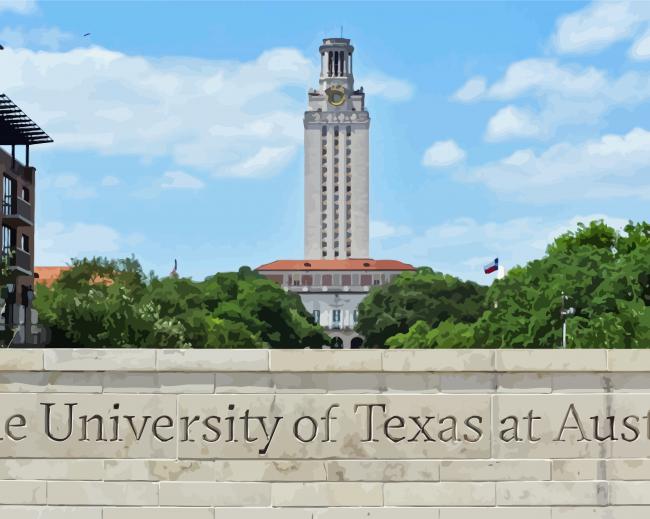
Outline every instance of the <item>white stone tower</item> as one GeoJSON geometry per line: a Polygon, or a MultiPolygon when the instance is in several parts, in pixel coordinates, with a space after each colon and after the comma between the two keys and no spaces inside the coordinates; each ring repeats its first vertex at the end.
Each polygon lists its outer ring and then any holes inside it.
{"type": "Polygon", "coordinates": [[[348,38],[326,38],[320,47],[321,65],[319,88],[308,93],[309,105],[304,117],[305,139],[305,259],[340,259],[369,257],[369,115],[365,109],[363,88],[355,91],[352,62],[353,49],[348,38]]]}

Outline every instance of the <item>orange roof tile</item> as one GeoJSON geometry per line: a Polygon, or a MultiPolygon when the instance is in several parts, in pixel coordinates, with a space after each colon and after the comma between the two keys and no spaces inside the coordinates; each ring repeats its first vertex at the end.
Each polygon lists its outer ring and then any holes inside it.
{"type": "Polygon", "coordinates": [[[403,271],[416,270],[412,265],[395,260],[352,259],[338,259],[320,260],[279,260],[266,264],[262,265],[255,270],[260,271],[343,271],[347,270],[352,271],[371,271],[375,270],[390,271],[403,271]]]}
{"type": "Polygon", "coordinates": [[[35,266],[35,272],[37,276],[35,280],[35,284],[42,284],[49,287],[58,279],[63,271],[71,270],[71,267],[67,266],[35,266]]]}

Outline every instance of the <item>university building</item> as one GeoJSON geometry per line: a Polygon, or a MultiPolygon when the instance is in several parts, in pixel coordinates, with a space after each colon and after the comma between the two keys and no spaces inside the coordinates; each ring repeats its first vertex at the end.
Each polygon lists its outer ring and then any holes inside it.
{"type": "Polygon", "coordinates": [[[304,116],[304,260],[281,260],[263,265],[257,269],[259,273],[279,283],[288,291],[297,292],[306,308],[334,339],[337,347],[361,347],[364,339],[354,332],[358,305],[372,288],[387,283],[403,271],[414,270],[413,266],[394,260],[369,260],[369,137],[370,117],[365,105],[365,95],[363,88],[355,89],[353,71],[353,47],[347,38],[327,38],[319,48],[321,67],[318,89],[308,91],[308,108],[304,116]]]}
{"type": "Polygon", "coordinates": [[[27,344],[27,345],[39,343],[36,312],[32,308],[35,275],[34,262],[35,168],[30,165],[29,150],[32,145],[53,142],[50,137],[4,94],[0,94],[0,145],[10,147],[11,154],[0,147],[0,170],[2,177],[0,196],[2,200],[2,210],[0,215],[1,235],[1,259],[9,264],[3,277],[0,297],[4,306],[0,314],[0,330],[16,330],[11,345],[27,344]],[[24,162],[20,162],[16,157],[16,146],[24,146],[25,154],[24,162]]]}

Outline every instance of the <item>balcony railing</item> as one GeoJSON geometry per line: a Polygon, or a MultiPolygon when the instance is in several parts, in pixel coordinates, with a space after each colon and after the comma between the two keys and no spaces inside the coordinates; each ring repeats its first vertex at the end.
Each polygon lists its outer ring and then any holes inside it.
{"type": "Polygon", "coordinates": [[[3,201],[3,207],[2,216],[3,222],[19,226],[24,225],[33,225],[32,207],[31,204],[20,198],[12,200],[5,198],[3,201]]]}
{"type": "Polygon", "coordinates": [[[338,284],[334,285],[327,285],[329,286],[315,285],[310,286],[304,285],[297,285],[289,286],[285,285],[286,289],[292,292],[368,292],[372,286],[379,286],[377,285],[343,285],[338,284]]]}
{"type": "Polygon", "coordinates": [[[2,252],[2,256],[9,254],[11,255],[9,262],[9,268],[12,270],[19,270],[26,274],[30,275],[32,274],[31,255],[21,249],[13,248],[4,248],[2,252]]]}

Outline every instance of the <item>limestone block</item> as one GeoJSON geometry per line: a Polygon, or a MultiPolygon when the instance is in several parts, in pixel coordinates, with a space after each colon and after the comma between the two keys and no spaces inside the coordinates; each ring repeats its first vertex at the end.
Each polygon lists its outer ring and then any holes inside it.
{"type": "MultiPolygon", "coordinates": [[[[315,374],[316,381],[327,392],[333,394],[343,394],[347,393],[358,394],[370,394],[382,392],[382,385],[383,381],[382,377],[382,373],[364,372],[357,372],[355,373],[323,373],[315,374]]],[[[278,374],[279,377],[286,376],[292,374],[278,374]]]]}
{"type": "Polygon", "coordinates": [[[105,507],[103,513],[103,519],[214,519],[214,508],[182,507],[140,507],[136,508],[118,507],[105,507]]]}
{"type": "Polygon", "coordinates": [[[270,371],[277,371],[302,372],[343,371],[374,371],[378,372],[382,370],[382,352],[378,350],[320,350],[299,349],[295,350],[270,350],[270,371]]]}
{"type": "Polygon", "coordinates": [[[610,507],[605,506],[601,507],[552,507],[552,519],[647,519],[650,515],[650,507],[640,506],[629,507],[623,506],[610,507]]]}
{"type": "Polygon", "coordinates": [[[183,430],[178,446],[178,456],[183,459],[209,459],[258,458],[262,456],[274,459],[355,459],[464,458],[468,457],[487,458],[490,454],[490,397],[486,395],[393,394],[375,395],[318,395],[314,394],[250,395],[242,394],[237,397],[235,406],[232,396],[224,395],[178,395],[179,415],[198,419],[188,430],[187,439],[183,430]],[[264,417],[264,430],[258,419],[251,422],[249,433],[255,441],[243,441],[242,412],[249,411],[249,417],[264,417]],[[215,415],[221,417],[219,423],[221,434],[216,441],[216,434],[207,430],[203,422],[209,417],[215,415]],[[226,441],[230,436],[230,426],[223,422],[230,414],[236,441],[226,441]],[[482,428],[481,435],[466,424],[482,428]],[[414,416],[430,437],[421,432],[414,416]],[[393,416],[402,416],[405,423],[401,424],[393,416]],[[428,415],[435,417],[427,422],[428,415]]]}
{"type": "Polygon", "coordinates": [[[134,482],[123,483],[119,482],[48,481],[47,486],[47,504],[52,505],[92,505],[149,506],[158,504],[157,487],[156,483],[134,482]]]}
{"type": "Polygon", "coordinates": [[[0,479],[33,480],[101,480],[103,471],[103,464],[102,460],[45,459],[0,459],[0,479]]]}
{"type": "Polygon", "coordinates": [[[327,462],[327,480],[333,481],[439,481],[439,461],[430,460],[412,460],[406,461],[396,460],[392,461],[386,460],[339,460],[327,462]]]}
{"type": "Polygon", "coordinates": [[[214,393],[214,375],[210,373],[182,372],[155,373],[149,372],[142,373],[134,372],[109,372],[104,374],[103,381],[103,393],[168,393],[172,394],[187,393],[191,394],[198,393],[214,393]]]}
{"type": "Polygon", "coordinates": [[[274,386],[274,379],[272,374],[261,372],[219,372],[215,374],[215,393],[222,394],[255,393],[272,393],[275,391],[274,386]]]}
{"type": "Polygon", "coordinates": [[[552,392],[552,375],[547,373],[521,372],[513,373],[499,373],[497,380],[497,392],[502,393],[535,393],[544,394],[552,392]]]}
{"type": "Polygon", "coordinates": [[[608,501],[607,482],[563,482],[551,481],[549,482],[496,482],[497,506],[573,506],[606,505],[608,501]]]}
{"type": "Polygon", "coordinates": [[[372,483],[309,482],[305,483],[272,483],[272,506],[277,507],[318,507],[331,506],[335,507],[342,506],[382,506],[383,501],[382,492],[382,485],[378,483],[372,483]]]}
{"type": "Polygon", "coordinates": [[[547,507],[527,507],[523,508],[515,507],[502,508],[504,507],[492,508],[474,507],[476,508],[444,508],[440,510],[440,519],[466,519],[470,518],[491,519],[551,519],[551,509],[547,507]]]}
{"type": "MultiPolygon", "coordinates": [[[[541,459],[606,458],[611,456],[612,452],[619,442],[584,441],[579,429],[563,430],[563,423],[570,427],[575,425],[574,415],[579,418],[586,436],[589,440],[594,438],[594,422],[589,418],[595,416],[606,417],[608,406],[613,405],[617,410],[624,405],[623,399],[627,398],[637,412],[648,404],[641,396],[581,394],[571,395],[557,394],[545,395],[537,397],[532,395],[497,394],[493,400],[493,419],[494,427],[492,457],[497,458],[541,459]],[[514,436],[514,430],[517,425],[519,442],[514,436]],[[532,420],[532,440],[538,441],[531,441],[529,427],[532,420]],[[532,410],[533,420],[525,419],[532,410]]],[[[622,447],[634,451],[647,445],[648,440],[640,440],[637,445],[622,447]]],[[[600,432],[604,435],[605,429],[601,426],[600,432]]]]}
{"type": "Polygon", "coordinates": [[[230,460],[228,461],[215,461],[216,479],[220,481],[263,481],[267,482],[276,481],[326,481],[326,473],[324,461],[272,460],[230,460]]]}
{"type": "Polygon", "coordinates": [[[43,349],[45,369],[53,371],[106,371],[117,370],[150,371],[155,369],[156,350],[150,349],[126,349],[122,348],[116,349],[53,349],[43,349]]]}
{"type": "Polygon", "coordinates": [[[609,385],[609,381],[607,377],[600,373],[553,373],[553,393],[602,393],[607,392],[609,385]]]}
{"type": "MultiPolygon", "coordinates": [[[[272,373],[275,393],[293,393],[298,394],[302,393],[319,394],[323,394],[327,392],[327,379],[328,373],[298,372],[290,372],[286,373],[272,373]]],[[[358,374],[354,373],[349,375],[355,376],[358,374]]]]}
{"type": "Polygon", "coordinates": [[[445,460],[440,462],[440,481],[505,481],[528,480],[539,481],[550,480],[550,460],[445,460]]]}
{"type": "MultiPolygon", "coordinates": [[[[0,458],[176,458],[176,446],[174,441],[162,441],[154,437],[154,426],[156,418],[163,415],[173,418],[176,414],[176,397],[172,395],[94,395],[51,393],[21,394],[0,394],[0,420],[4,421],[14,414],[23,414],[26,426],[13,428],[13,435],[20,440],[12,440],[5,434],[0,442],[0,458]],[[84,440],[82,416],[90,417],[98,414],[102,420],[102,437],[99,433],[98,419],[88,421],[84,440]],[[113,436],[113,428],[110,416],[120,416],[118,441],[109,441],[113,436]],[[131,416],[133,429],[129,426],[125,416],[131,416]],[[60,441],[55,441],[47,436],[48,426],[50,435],[60,441]],[[49,420],[45,413],[50,409],[49,420]],[[137,439],[136,430],[141,439],[137,439]]],[[[159,435],[168,435],[175,432],[174,427],[157,429],[159,435]]],[[[156,424],[161,426],[166,424],[162,421],[156,424]]]]}
{"type": "Polygon", "coordinates": [[[160,482],[160,506],[206,506],[229,507],[246,507],[269,506],[271,502],[271,483],[247,483],[214,482],[160,482]]]}
{"type": "Polygon", "coordinates": [[[644,349],[634,349],[630,350],[622,349],[612,349],[610,350],[604,350],[607,355],[609,371],[632,372],[650,372],[650,350],[644,349]]]}
{"type": "Polygon", "coordinates": [[[609,481],[610,505],[650,505],[650,481],[609,481]]]}
{"type": "Polygon", "coordinates": [[[220,507],[215,509],[215,519],[314,519],[313,513],[313,509],[270,508],[266,507],[260,508],[256,507],[238,508],[224,508],[220,507]]]}
{"type": "Polygon", "coordinates": [[[4,348],[0,350],[0,371],[38,371],[43,370],[43,349],[21,349],[4,348]]]}
{"type": "Polygon", "coordinates": [[[46,504],[46,481],[32,481],[24,480],[22,481],[0,481],[0,505],[41,504],[46,504]]]}
{"type": "Polygon", "coordinates": [[[444,393],[495,393],[497,385],[497,373],[445,373],[440,375],[440,391],[444,393]]]}
{"type": "Polygon", "coordinates": [[[0,393],[11,392],[11,393],[40,392],[89,393],[102,393],[101,373],[59,372],[44,372],[0,372],[0,393]]]}
{"type": "Polygon", "coordinates": [[[552,479],[560,481],[599,480],[605,480],[607,474],[605,460],[589,459],[574,459],[572,460],[552,460],[552,479]]]}
{"type": "Polygon", "coordinates": [[[408,392],[427,393],[438,393],[440,390],[440,375],[436,373],[421,373],[415,372],[403,373],[387,372],[382,375],[383,383],[383,391],[391,393],[408,392]]]}
{"type": "Polygon", "coordinates": [[[188,460],[184,461],[168,460],[104,460],[104,480],[110,481],[216,481],[216,466],[211,462],[207,462],[188,460]]]}
{"type": "Polygon", "coordinates": [[[614,392],[635,392],[650,393],[650,372],[628,372],[626,373],[611,373],[607,374],[610,382],[611,387],[614,392]]]}
{"type": "Polygon", "coordinates": [[[196,349],[162,349],[157,351],[157,370],[162,371],[242,371],[268,371],[269,362],[268,358],[269,350],[263,349],[210,349],[206,350],[196,349]]]}
{"type": "Polygon", "coordinates": [[[434,483],[413,482],[409,483],[384,483],[384,506],[432,506],[436,507],[457,506],[495,506],[495,483],[491,482],[472,483],[462,482],[444,482],[434,483]]]}
{"type": "Polygon", "coordinates": [[[412,350],[399,350],[387,350],[383,352],[383,371],[433,371],[437,372],[446,371],[494,371],[494,350],[450,349],[412,350]]]}
{"type": "Polygon", "coordinates": [[[503,372],[516,371],[534,372],[539,371],[587,371],[598,372],[607,370],[607,351],[603,350],[568,349],[564,350],[558,349],[547,350],[537,349],[501,349],[496,351],[496,369],[503,372]]]}
{"type": "Polygon", "coordinates": [[[102,519],[102,507],[75,507],[57,506],[53,507],[41,506],[4,506],[0,505],[0,517],[14,519],[102,519]]]}
{"type": "Polygon", "coordinates": [[[619,459],[615,460],[605,460],[607,478],[611,480],[650,480],[650,459],[619,459]]]}
{"type": "Polygon", "coordinates": [[[313,519],[394,519],[398,517],[401,519],[439,519],[440,512],[437,508],[425,507],[375,508],[368,508],[360,507],[358,508],[329,508],[313,509],[313,519]]]}

